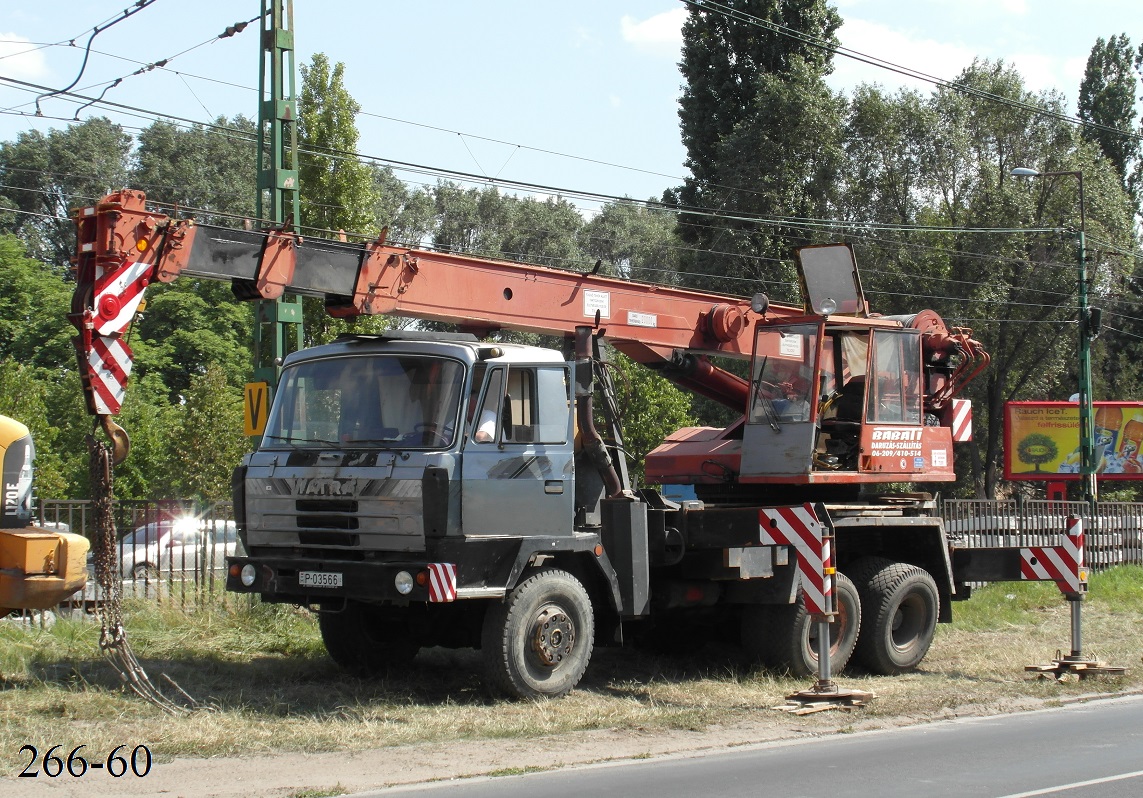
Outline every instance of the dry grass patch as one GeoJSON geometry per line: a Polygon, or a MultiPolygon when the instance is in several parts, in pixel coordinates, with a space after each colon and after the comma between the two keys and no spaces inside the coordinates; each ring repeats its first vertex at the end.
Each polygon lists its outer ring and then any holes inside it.
{"type": "MultiPolygon", "coordinates": [[[[774,723],[807,731],[837,729],[836,716],[792,719],[768,710],[808,682],[746,668],[734,650],[711,643],[685,656],[666,657],[639,650],[600,648],[581,687],[565,699],[551,702],[503,701],[489,698],[479,682],[479,652],[435,650],[422,653],[409,673],[373,681],[344,676],[326,657],[309,614],[276,606],[204,611],[190,615],[149,605],[131,605],[127,626],[135,651],[154,680],[164,673],[213,709],[174,719],[125,692],[98,652],[98,627],[89,620],[62,620],[46,631],[0,623],[0,749],[8,770],[24,764],[16,756],[21,746],[86,745],[93,755],[104,755],[117,745],[147,744],[159,762],[177,755],[254,755],[274,751],[335,751],[465,739],[512,739],[606,729],[635,733],[696,732],[740,724],[774,723]]],[[[1084,603],[1084,651],[1131,669],[1126,677],[1061,683],[1025,676],[1023,666],[1045,662],[1069,648],[1069,616],[1066,604],[1052,585],[997,585],[954,607],[957,623],[940,629],[933,649],[919,672],[891,679],[848,673],[839,682],[878,694],[878,699],[849,718],[864,729],[910,721],[1018,709],[1086,694],[1143,688],[1143,568],[1123,568],[1094,578],[1089,601],[1084,603]]]]}

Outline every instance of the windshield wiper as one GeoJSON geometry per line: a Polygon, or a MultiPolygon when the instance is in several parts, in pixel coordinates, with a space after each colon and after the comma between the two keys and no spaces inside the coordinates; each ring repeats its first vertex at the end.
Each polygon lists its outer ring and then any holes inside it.
{"type": "Polygon", "coordinates": [[[318,438],[296,438],[289,436],[282,436],[266,435],[262,438],[295,445],[309,443],[313,443],[327,445],[339,449],[344,448],[343,444],[337,441],[318,438]]]}

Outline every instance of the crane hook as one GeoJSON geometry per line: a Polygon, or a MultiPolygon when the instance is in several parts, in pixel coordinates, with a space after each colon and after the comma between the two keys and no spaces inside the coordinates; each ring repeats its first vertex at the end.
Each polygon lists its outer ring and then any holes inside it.
{"type": "Polygon", "coordinates": [[[130,447],[129,437],[125,430],[121,427],[107,414],[102,414],[98,416],[99,423],[104,433],[110,441],[112,446],[112,461],[114,465],[118,465],[125,461],[128,455],[130,447]]]}

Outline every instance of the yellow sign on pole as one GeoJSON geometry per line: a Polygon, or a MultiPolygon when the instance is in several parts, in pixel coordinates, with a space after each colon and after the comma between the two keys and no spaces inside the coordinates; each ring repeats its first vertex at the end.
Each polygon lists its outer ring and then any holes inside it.
{"type": "Polygon", "coordinates": [[[249,437],[262,435],[265,429],[269,406],[270,389],[268,382],[254,382],[245,384],[245,435],[249,437]]]}

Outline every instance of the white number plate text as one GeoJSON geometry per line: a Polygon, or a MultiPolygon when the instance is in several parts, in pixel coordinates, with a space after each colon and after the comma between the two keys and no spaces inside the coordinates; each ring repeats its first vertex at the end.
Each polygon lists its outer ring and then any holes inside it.
{"type": "Polygon", "coordinates": [[[343,574],[334,572],[325,572],[301,571],[298,576],[299,580],[299,585],[303,587],[324,588],[338,588],[343,586],[343,574]]]}

